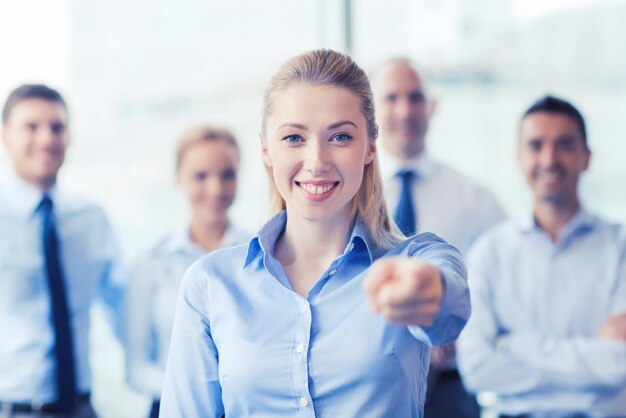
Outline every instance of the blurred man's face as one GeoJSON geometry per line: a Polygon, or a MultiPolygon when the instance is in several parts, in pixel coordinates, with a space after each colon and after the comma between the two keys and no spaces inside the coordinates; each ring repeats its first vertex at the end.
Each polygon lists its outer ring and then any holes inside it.
{"type": "Polygon", "coordinates": [[[12,109],[3,129],[3,139],[16,174],[29,183],[40,189],[45,191],[55,183],[58,171],[64,160],[65,152],[69,142],[67,127],[68,116],[67,111],[63,104],[57,102],[40,99],[27,99],[16,104],[12,109]]]}
{"type": "Polygon", "coordinates": [[[560,206],[577,203],[577,188],[579,177],[588,167],[591,152],[584,145],[582,135],[576,122],[566,115],[541,112],[529,114],[524,118],[521,125],[518,159],[521,170],[533,192],[536,200],[560,206]]]}
{"type": "Polygon", "coordinates": [[[377,75],[375,86],[375,92],[377,119],[384,147],[393,155],[401,159],[407,159],[419,154],[424,148],[424,140],[428,127],[428,123],[434,106],[427,98],[424,84],[416,72],[409,64],[400,61],[390,63],[377,75]]]}

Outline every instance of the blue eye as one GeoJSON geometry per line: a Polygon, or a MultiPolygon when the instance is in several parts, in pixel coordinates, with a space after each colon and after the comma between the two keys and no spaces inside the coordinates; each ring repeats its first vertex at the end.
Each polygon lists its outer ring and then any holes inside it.
{"type": "Polygon", "coordinates": [[[335,142],[344,143],[349,141],[353,138],[350,135],[346,134],[338,134],[332,137],[332,138],[335,142]]]}
{"type": "Polygon", "coordinates": [[[303,138],[297,135],[289,135],[285,137],[282,139],[288,143],[294,144],[297,143],[302,142],[303,138]]]}

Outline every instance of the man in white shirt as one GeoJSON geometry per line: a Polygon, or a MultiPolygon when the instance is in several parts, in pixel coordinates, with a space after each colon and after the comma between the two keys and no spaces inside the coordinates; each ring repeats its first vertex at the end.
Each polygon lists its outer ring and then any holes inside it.
{"type": "Polygon", "coordinates": [[[585,209],[578,192],[579,179],[588,168],[591,156],[583,116],[573,105],[559,98],[547,96],[534,103],[525,113],[521,121],[518,146],[518,164],[533,194],[532,209],[521,219],[511,219],[486,232],[472,248],[467,258],[472,305],[471,318],[459,342],[459,366],[468,388],[496,393],[494,408],[501,418],[626,418],[626,227],[595,216],[585,209]]]}
{"type": "Polygon", "coordinates": [[[2,140],[12,164],[13,175],[0,185],[0,385],[0,417],[95,418],[90,402],[91,379],[89,364],[88,339],[91,303],[97,294],[104,303],[119,335],[122,280],[117,243],[105,215],[98,206],[59,192],[55,183],[69,143],[67,105],[58,92],[44,85],[22,85],[11,93],[3,108],[2,140]]]}
{"type": "MultiPolygon", "coordinates": [[[[431,158],[426,151],[425,141],[430,119],[434,110],[434,101],[430,98],[423,79],[413,64],[408,59],[394,59],[384,63],[373,78],[377,115],[382,145],[379,154],[388,207],[395,215],[396,223],[407,236],[419,232],[432,232],[438,235],[465,253],[471,244],[483,231],[504,219],[504,213],[494,196],[490,191],[467,178],[452,168],[431,158]]],[[[454,345],[433,349],[428,392],[425,407],[425,417],[479,417],[479,408],[473,396],[465,391],[455,367],[454,345]]]]}

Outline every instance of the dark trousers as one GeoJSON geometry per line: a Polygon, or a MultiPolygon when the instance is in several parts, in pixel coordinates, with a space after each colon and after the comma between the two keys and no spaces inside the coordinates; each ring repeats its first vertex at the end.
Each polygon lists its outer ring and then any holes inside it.
{"type": "Polygon", "coordinates": [[[159,400],[154,400],[152,404],[148,418],[159,418],[160,402],[159,400]]]}
{"type": "MultiPolygon", "coordinates": [[[[533,414],[527,414],[513,415],[501,414],[500,413],[499,418],[533,418],[533,414]]],[[[577,413],[575,413],[571,415],[567,415],[567,418],[590,418],[590,416],[585,414],[577,413]]],[[[614,417],[617,418],[621,418],[619,417],[614,417]]]]}
{"type": "Polygon", "coordinates": [[[445,370],[447,371],[434,370],[431,366],[431,371],[429,372],[427,393],[424,411],[424,418],[480,418],[480,408],[474,396],[466,391],[456,370],[445,370]]]}

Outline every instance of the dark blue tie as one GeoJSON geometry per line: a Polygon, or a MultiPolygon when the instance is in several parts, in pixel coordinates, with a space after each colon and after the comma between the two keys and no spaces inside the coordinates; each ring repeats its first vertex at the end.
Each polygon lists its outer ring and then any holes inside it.
{"type": "Polygon", "coordinates": [[[402,232],[407,236],[413,235],[416,231],[416,214],[413,203],[413,193],[412,186],[416,176],[415,172],[408,170],[402,170],[396,175],[401,181],[401,190],[398,205],[396,209],[394,218],[396,223],[402,232]]]}
{"type": "Polygon", "coordinates": [[[72,336],[69,316],[69,312],[60,259],[59,244],[54,221],[52,201],[48,196],[44,196],[40,204],[40,209],[43,216],[43,243],[46,269],[51,299],[52,315],[55,337],[55,344],[54,351],[56,362],[56,378],[58,394],[58,402],[60,409],[64,412],[70,412],[74,409],[76,397],[76,388],[72,336]]]}

